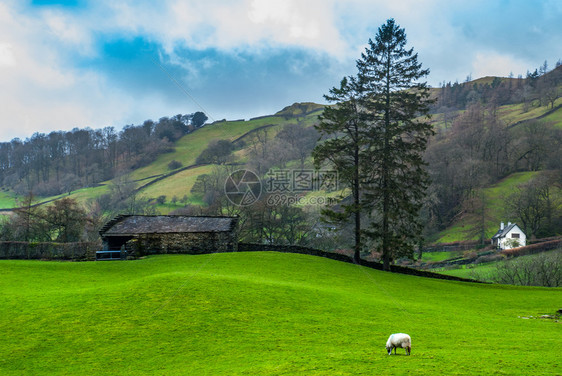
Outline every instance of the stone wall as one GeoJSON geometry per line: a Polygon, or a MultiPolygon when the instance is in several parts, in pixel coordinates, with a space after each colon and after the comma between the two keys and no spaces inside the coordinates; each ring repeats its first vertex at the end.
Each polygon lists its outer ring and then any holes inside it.
{"type": "MultiPolygon", "coordinates": [[[[318,256],[344,262],[353,263],[353,259],[345,255],[336,253],[328,252],[312,248],[300,246],[280,245],[272,245],[252,243],[239,243],[238,250],[240,252],[244,251],[248,252],[257,251],[269,251],[304,254],[318,256]]],[[[425,277],[439,279],[469,282],[483,283],[483,282],[471,279],[452,276],[442,274],[395,265],[390,265],[390,271],[397,273],[406,274],[425,277]]],[[[367,261],[362,259],[359,265],[379,270],[383,270],[383,263],[367,261]]]]}
{"type": "Polygon", "coordinates": [[[90,261],[95,260],[95,252],[101,248],[101,244],[97,242],[56,243],[52,242],[27,242],[5,241],[0,243],[0,259],[29,259],[52,260],[90,261]]]}
{"type": "Polygon", "coordinates": [[[238,250],[238,245],[236,233],[222,232],[207,232],[203,233],[177,233],[143,234],[127,242],[126,247],[128,254],[137,257],[152,254],[200,254],[218,252],[233,252],[238,250]]]}

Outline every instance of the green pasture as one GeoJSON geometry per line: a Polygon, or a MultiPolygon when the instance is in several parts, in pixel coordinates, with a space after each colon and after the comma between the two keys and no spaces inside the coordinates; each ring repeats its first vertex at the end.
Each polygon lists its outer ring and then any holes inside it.
{"type": "Polygon", "coordinates": [[[93,187],[87,187],[78,189],[73,191],[69,194],[67,193],[59,195],[41,198],[37,199],[37,202],[43,202],[61,199],[64,198],[70,198],[75,200],[79,203],[84,205],[100,196],[109,192],[107,182],[100,185],[93,187]]]}
{"type": "Polygon", "coordinates": [[[0,190],[0,208],[12,208],[17,206],[17,196],[13,193],[9,191],[0,190]]]}
{"type": "MultiPolygon", "coordinates": [[[[546,116],[543,120],[545,122],[554,124],[554,126],[558,128],[562,128],[562,109],[559,109],[554,112],[546,116]]],[[[561,104],[562,104],[562,98],[560,98],[555,102],[555,106],[561,104]]]]}
{"type": "MultiPolygon", "coordinates": [[[[522,103],[499,106],[497,112],[498,118],[507,125],[511,125],[521,121],[530,120],[538,117],[546,113],[551,110],[551,105],[539,106],[535,103],[531,105],[525,110],[525,106],[522,103]]],[[[436,129],[443,128],[445,127],[445,118],[443,113],[437,113],[432,115],[431,121],[436,129]]],[[[562,122],[562,111],[559,110],[554,113],[547,116],[545,120],[556,123],[559,127],[562,122]]],[[[455,111],[448,115],[451,119],[465,112],[465,110],[455,111]]],[[[555,107],[562,103],[562,98],[559,98],[555,103],[555,107]]],[[[449,127],[451,121],[449,119],[449,127]]]]}
{"type": "Polygon", "coordinates": [[[249,121],[231,121],[217,122],[203,127],[183,137],[174,144],[175,151],[171,153],[162,154],[153,162],[147,166],[135,170],[132,174],[132,179],[139,179],[162,174],[168,172],[168,164],[173,160],[181,161],[184,166],[194,164],[196,159],[212,140],[219,139],[224,139],[233,140],[254,129],[269,124],[273,124],[290,123],[281,117],[273,116],[249,121]]]}
{"type": "Polygon", "coordinates": [[[530,106],[525,112],[524,104],[520,103],[521,104],[516,104],[500,106],[498,110],[498,116],[506,125],[510,125],[518,122],[533,119],[542,115],[550,110],[550,106],[530,106]]]}
{"type": "Polygon", "coordinates": [[[166,195],[167,200],[171,200],[174,195],[180,200],[184,195],[191,196],[190,191],[199,175],[211,173],[216,166],[212,165],[206,165],[186,170],[180,172],[155,183],[145,188],[141,192],[141,196],[149,198],[155,198],[161,195],[166,195]]]}
{"type": "Polygon", "coordinates": [[[486,263],[478,264],[474,264],[462,265],[456,268],[449,269],[435,270],[431,270],[437,272],[443,274],[450,275],[459,277],[476,279],[484,281],[491,281],[491,275],[496,269],[497,263],[502,261],[497,261],[495,262],[486,263]]]}
{"type": "Polygon", "coordinates": [[[426,252],[422,253],[422,259],[420,259],[424,262],[438,262],[446,260],[457,257],[462,256],[463,252],[461,251],[437,251],[433,252],[426,252]]]}
{"type": "Polygon", "coordinates": [[[72,192],[69,197],[74,199],[79,202],[84,203],[94,199],[104,194],[109,193],[108,185],[95,186],[97,187],[83,188],[72,192]]]}
{"type": "Polygon", "coordinates": [[[389,375],[538,375],[553,375],[560,372],[560,323],[543,319],[526,320],[518,317],[551,314],[560,307],[562,289],[530,288],[445,281],[383,272],[313,256],[263,252],[202,255],[161,255],[135,261],[87,262],[0,261],[0,375],[389,375]],[[384,346],[390,333],[405,332],[412,336],[412,355],[387,355],[384,346]]]}

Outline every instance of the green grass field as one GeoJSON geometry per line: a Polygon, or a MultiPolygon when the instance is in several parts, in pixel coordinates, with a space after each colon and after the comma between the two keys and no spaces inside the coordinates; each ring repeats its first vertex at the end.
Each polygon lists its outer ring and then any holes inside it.
{"type": "MultiPolygon", "coordinates": [[[[542,120],[553,124],[558,128],[562,128],[562,109],[558,109],[558,110],[547,116],[542,120]]],[[[562,98],[559,98],[555,104],[555,107],[558,103],[558,105],[562,103],[562,98]]]]}
{"type": "Polygon", "coordinates": [[[11,192],[4,191],[0,191],[0,208],[12,208],[16,206],[17,204],[17,199],[16,195],[11,192]]]}
{"type": "Polygon", "coordinates": [[[457,268],[439,271],[439,273],[460,277],[465,278],[469,278],[481,280],[486,281],[491,281],[491,275],[496,269],[497,262],[491,262],[491,263],[463,265],[457,268]]]}
{"type": "Polygon", "coordinates": [[[175,196],[181,199],[184,195],[191,196],[190,191],[198,176],[204,174],[210,174],[213,170],[213,164],[199,167],[182,171],[178,173],[151,185],[142,190],[141,196],[146,197],[157,197],[160,195],[165,195],[169,201],[174,196],[175,196]]]}
{"type": "Polygon", "coordinates": [[[0,261],[0,375],[392,375],[539,375],[553,375],[560,372],[560,323],[544,319],[526,320],[517,317],[552,313],[561,306],[562,289],[529,288],[444,281],[382,272],[313,256],[261,252],[203,255],[164,255],[128,262],[81,262],[0,261]],[[384,347],[388,334],[401,331],[412,335],[412,355],[387,356],[384,347]]]}
{"type": "Polygon", "coordinates": [[[463,251],[437,251],[435,252],[424,252],[422,255],[422,261],[425,262],[437,262],[447,260],[455,257],[459,257],[463,255],[463,251]]]}

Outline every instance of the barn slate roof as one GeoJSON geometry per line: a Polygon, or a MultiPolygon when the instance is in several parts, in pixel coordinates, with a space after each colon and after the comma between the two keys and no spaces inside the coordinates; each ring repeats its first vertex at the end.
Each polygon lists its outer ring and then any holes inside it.
{"type": "Polygon", "coordinates": [[[120,215],[108,222],[99,232],[102,237],[110,236],[150,234],[159,233],[194,233],[217,232],[228,232],[234,230],[239,217],[215,216],[199,216],[165,215],[150,216],[138,215],[120,215]]]}

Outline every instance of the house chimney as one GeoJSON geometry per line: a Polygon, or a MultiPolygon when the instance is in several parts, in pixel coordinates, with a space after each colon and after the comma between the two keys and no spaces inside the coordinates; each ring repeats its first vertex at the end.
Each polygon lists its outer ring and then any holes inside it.
{"type": "Polygon", "coordinates": [[[508,226],[512,225],[511,224],[511,222],[508,222],[508,226]]]}
{"type": "Polygon", "coordinates": [[[500,230],[504,230],[504,222],[501,222],[500,225],[500,230]]]}

